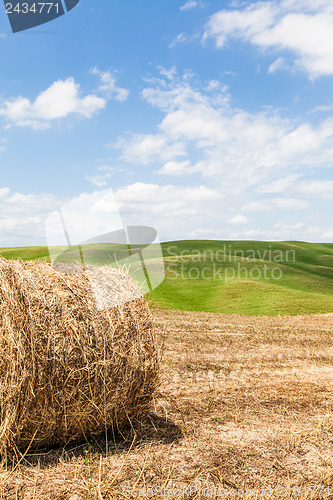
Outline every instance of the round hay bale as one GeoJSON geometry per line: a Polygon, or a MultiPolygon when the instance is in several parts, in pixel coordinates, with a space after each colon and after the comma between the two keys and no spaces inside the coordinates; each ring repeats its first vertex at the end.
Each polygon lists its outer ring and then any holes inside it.
{"type": "MultiPolygon", "coordinates": [[[[35,448],[66,444],[72,440],[99,434],[108,428],[110,440],[116,432],[129,425],[135,419],[144,417],[149,410],[150,403],[158,382],[158,357],[152,320],[148,306],[143,297],[103,310],[98,308],[86,273],[72,274],[57,272],[49,263],[12,261],[0,258],[0,452],[3,457],[17,448],[25,450],[30,444],[35,448]]],[[[105,289],[111,296],[116,286],[116,292],[128,297],[139,297],[138,290],[129,276],[125,271],[106,268],[96,268],[96,274],[100,272],[105,289]]]]}

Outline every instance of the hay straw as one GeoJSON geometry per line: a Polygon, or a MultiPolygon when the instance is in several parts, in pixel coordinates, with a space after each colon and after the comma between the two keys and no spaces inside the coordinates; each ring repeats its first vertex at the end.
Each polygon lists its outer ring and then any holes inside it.
{"type": "MultiPolygon", "coordinates": [[[[152,321],[146,301],[138,293],[132,280],[123,270],[101,269],[102,284],[111,297],[113,292],[129,299],[134,296],[139,297],[129,302],[102,310],[98,309],[86,272],[79,274],[66,274],[55,271],[49,263],[12,261],[0,258],[0,451],[2,458],[12,453],[15,448],[25,449],[33,439],[34,448],[66,444],[70,441],[99,434],[109,427],[114,432],[120,431],[136,418],[143,418],[149,409],[150,402],[158,382],[158,358],[152,321]]],[[[100,271],[96,270],[95,282],[100,271]]]]}

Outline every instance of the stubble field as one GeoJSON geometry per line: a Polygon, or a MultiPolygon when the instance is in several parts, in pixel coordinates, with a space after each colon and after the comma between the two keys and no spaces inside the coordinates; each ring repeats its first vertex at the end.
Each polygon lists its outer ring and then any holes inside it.
{"type": "Polygon", "coordinates": [[[29,450],[14,467],[1,470],[0,499],[66,499],[71,500],[141,498],[269,498],[333,498],[333,314],[301,316],[261,317],[153,310],[159,341],[163,348],[161,386],[154,402],[150,416],[144,424],[133,423],[134,427],[129,434],[109,443],[109,454],[106,458],[104,436],[97,442],[71,444],[64,450],[45,450],[44,454],[35,455],[29,450]]]}

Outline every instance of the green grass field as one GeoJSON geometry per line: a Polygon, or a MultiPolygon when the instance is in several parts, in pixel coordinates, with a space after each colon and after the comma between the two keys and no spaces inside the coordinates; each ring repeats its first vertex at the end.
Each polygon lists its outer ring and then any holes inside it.
{"type": "MultiPolygon", "coordinates": [[[[296,242],[212,241],[183,241],[163,243],[162,247],[166,272],[166,277],[163,283],[148,295],[153,307],[172,309],[254,315],[263,315],[323,313],[333,312],[333,244],[316,244],[296,242]]],[[[24,247],[16,248],[0,249],[0,255],[7,258],[31,260],[48,260],[49,256],[47,247],[24,247]]],[[[105,262],[109,251],[101,245],[92,252],[94,263],[105,262]]]]}

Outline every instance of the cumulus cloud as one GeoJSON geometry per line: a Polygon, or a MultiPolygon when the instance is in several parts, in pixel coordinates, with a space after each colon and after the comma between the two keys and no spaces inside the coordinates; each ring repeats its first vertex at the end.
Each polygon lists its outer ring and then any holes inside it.
{"type": "Polygon", "coordinates": [[[53,121],[75,115],[85,118],[90,118],[98,111],[105,108],[107,103],[108,99],[114,98],[120,101],[124,101],[128,96],[127,90],[116,86],[114,77],[108,72],[102,72],[95,68],[91,71],[100,77],[101,83],[96,93],[90,94],[83,96],[79,84],[75,82],[74,78],[70,77],[64,80],[59,79],[52,84],[38,95],[34,101],[32,101],[26,97],[20,96],[6,100],[0,105],[0,115],[5,118],[8,126],[14,125],[22,127],[31,127],[34,129],[45,129],[50,127],[53,121]],[[103,96],[97,94],[99,93],[103,94],[103,96]]]}
{"type": "MultiPolygon", "coordinates": [[[[210,38],[214,39],[217,47],[221,48],[225,46],[229,40],[236,39],[249,43],[261,49],[276,51],[289,51],[294,61],[293,67],[304,69],[312,79],[322,75],[333,75],[333,6],[330,0],[307,1],[287,0],[276,0],[266,2],[258,1],[234,10],[222,10],[212,15],[207,24],[203,37],[204,41],[210,38]]],[[[281,58],[270,66],[270,72],[275,71],[285,65],[281,58]]]]}
{"type": "Polygon", "coordinates": [[[146,225],[154,227],[158,230],[160,237],[164,240],[172,240],[193,237],[193,232],[200,227],[208,228],[215,223],[215,215],[222,198],[218,190],[207,187],[203,185],[195,186],[169,184],[165,185],[137,182],[136,183],[117,189],[115,193],[124,222],[130,225],[146,225]]]}
{"type": "Polygon", "coordinates": [[[174,141],[170,140],[163,134],[134,134],[129,137],[119,138],[117,142],[110,147],[122,150],[122,154],[121,158],[133,163],[136,162],[142,164],[149,164],[156,160],[162,161],[166,161],[180,157],[185,156],[186,152],[184,144],[180,141],[174,141]]]}
{"type": "MultiPolygon", "coordinates": [[[[257,238],[286,239],[289,231],[277,227],[266,231],[265,227],[273,228],[281,219],[292,222],[294,215],[303,211],[306,218],[311,207],[311,217],[318,217],[322,224],[327,220],[319,215],[322,210],[330,210],[316,204],[314,194],[310,196],[307,178],[316,170],[320,172],[333,167],[333,119],[327,118],[314,124],[306,120],[287,118],[273,108],[266,108],[252,113],[233,106],[233,101],[226,86],[217,81],[199,82],[196,76],[188,73],[180,77],[171,69],[150,80],[142,92],[142,97],[149,105],[158,109],[163,114],[154,131],[148,134],[127,133],[112,145],[120,150],[120,160],[135,166],[141,165],[150,168],[156,174],[177,180],[195,174],[190,182],[195,183],[201,178],[202,185],[219,193],[221,199],[197,205],[201,208],[196,212],[191,200],[184,195],[183,189],[169,188],[175,191],[180,216],[186,219],[186,229],[182,237],[199,237],[198,231],[216,238],[257,238]],[[251,220],[247,219],[250,212],[251,220]]],[[[180,227],[175,213],[163,199],[166,188],[147,188],[136,184],[136,190],[144,198],[156,200],[149,209],[143,204],[152,218],[157,215],[166,234],[172,234],[171,226],[180,227]],[[164,219],[170,216],[173,222],[166,223],[164,219]]],[[[317,230],[296,229],[293,238],[322,240],[323,230],[319,224],[317,230]]],[[[328,186],[321,200],[330,198],[328,186]]],[[[324,189],[324,185],[313,186],[318,192],[324,189]]],[[[135,200],[133,191],[129,195],[135,200]]]]}
{"type": "MultiPolygon", "coordinates": [[[[201,185],[196,186],[171,184],[163,185],[152,183],[137,182],[114,189],[114,192],[123,221],[124,225],[147,225],[156,228],[162,239],[169,240],[190,237],[199,225],[208,227],[207,216],[212,219],[222,198],[217,190],[201,185]]],[[[51,213],[71,201],[70,199],[59,198],[49,193],[35,194],[29,194],[11,191],[8,187],[0,188],[0,247],[7,247],[25,245],[46,245],[45,222],[51,213]]],[[[91,227],[91,223],[87,229],[88,233],[95,230],[98,232],[98,221],[96,221],[96,228],[91,227]]],[[[78,198],[83,197],[87,193],[82,193],[78,198]]]]}
{"type": "Polygon", "coordinates": [[[106,104],[106,99],[93,94],[88,95],[84,97],[80,97],[80,86],[71,77],[65,80],[59,80],[55,82],[47,89],[39,94],[35,100],[31,102],[28,98],[21,96],[5,101],[0,109],[0,115],[5,117],[9,125],[23,126],[29,126],[35,129],[44,129],[50,127],[52,121],[74,114],[81,116],[85,118],[89,118],[98,110],[105,108],[106,104]]]}
{"type": "MultiPolygon", "coordinates": [[[[230,199],[222,194],[219,189],[206,186],[202,184],[194,186],[186,184],[180,185],[170,184],[162,185],[155,183],[137,182],[114,189],[114,193],[124,225],[146,225],[156,228],[162,241],[173,241],[177,239],[195,239],[199,238],[226,239],[255,239],[278,240],[294,239],[313,241],[332,241],[332,226],[325,226],[324,222],[317,224],[297,219],[300,209],[305,208],[303,200],[279,198],[262,201],[260,206],[245,207],[251,214],[251,220],[235,206],[230,206],[230,199]],[[283,208],[283,221],[271,218],[283,208]],[[259,223],[268,216],[270,222],[267,228],[259,223]],[[296,213],[294,220],[287,220],[289,214],[296,213]],[[268,208],[264,209],[264,202],[268,208]]],[[[6,247],[24,245],[46,245],[45,230],[44,224],[50,213],[72,200],[59,198],[49,193],[36,195],[11,191],[8,187],[0,188],[0,247],[6,247]]],[[[88,231],[94,230],[90,223],[88,231]]],[[[94,231],[98,232],[98,222],[94,231]]],[[[79,197],[84,197],[84,192],[79,197]]]]}
{"type": "Polygon", "coordinates": [[[219,184],[221,189],[229,190],[240,193],[243,189],[260,184],[264,185],[279,177],[285,177],[287,172],[293,169],[293,175],[305,174],[306,169],[332,166],[333,150],[333,119],[328,118],[312,126],[310,122],[287,118],[270,108],[253,113],[233,107],[228,88],[220,82],[215,81],[200,83],[192,75],[177,76],[152,79],[150,85],[142,91],[142,96],[145,101],[162,112],[163,116],[154,133],[146,134],[129,133],[119,139],[113,146],[120,149],[122,159],[133,164],[152,165],[158,174],[181,175],[196,172],[204,178],[219,184]]]}
{"type": "Polygon", "coordinates": [[[4,198],[9,194],[10,190],[7,186],[6,188],[1,188],[0,191],[0,200],[4,198]]]}
{"type": "MultiPolygon", "coordinates": [[[[282,227],[274,226],[282,219],[292,227],[295,216],[303,211],[305,217],[311,217],[318,224],[296,229],[292,239],[322,240],[325,226],[329,225],[328,217],[322,217],[323,213],[329,213],[329,207],[323,206],[324,198],[329,202],[330,192],[323,184],[313,185],[317,195],[309,193],[314,172],[329,171],[333,165],[333,118],[318,119],[313,123],[306,119],[285,117],[282,112],[270,108],[264,108],[256,112],[249,112],[234,106],[228,88],[221,82],[215,80],[200,82],[197,77],[189,72],[180,77],[173,68],[168,70],[161,68],[158,77],[149,79],[141,95],[146,103],[159,110],[162,116],[156,124],[156,128],[147,134],[128,132],[110,146],[119,150],[119,165],[147,168],[148,175],[158,174],[158,181],[167,176],[168,185],[136,183],[120,189],[119,194],[125,213],[137,214],[137,223],[141,217],[152,225],[160,227],[165,239],[197,237],[201,234],[216,238],[256,238],[287,239],[288,231],[282,227]],[[177,185],[185,179],[193,186],[175,186],[170,179],[175,179],[177,185]]],[[[105,177],[90,179],[98,186],[104,185],[105,177]]]]}
{"type": "Polygon", "coordinates": [[[25,194],[17,192],[13,192],[7,187],[0,189],[0,246],[7,247],[25,245],[45,245],[46,243],[44,232],[44,222],[49,212],[58,208],[64,203],[64,199],[61,199],[49,193],[44,193],[39,195],[33,194],[25,194]]]}

